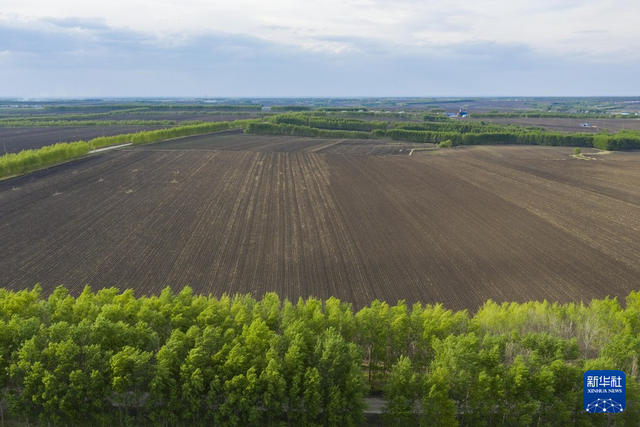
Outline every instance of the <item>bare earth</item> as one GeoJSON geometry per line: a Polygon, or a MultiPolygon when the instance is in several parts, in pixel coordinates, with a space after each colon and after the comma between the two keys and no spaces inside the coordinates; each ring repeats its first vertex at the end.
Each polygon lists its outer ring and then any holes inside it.
{"type": "Polygon", "coordinates": [[[222,134],[165,143],[116,151],[0,183],[1,286],[13,289],[29,288],[39,281],[48,292],[63,283],[76,294],[88,283],[95,289],[111,286],[136,288],[139,294],[154,294],[169,285],[177,289],[187,285],[204,294],[278,292],[286,298],[335,296],[361,307],[375,299],[443,304],[449,308],[474,310],[488,298],[500,301],[550,300],[564,302],[623,295],[640,288],[640,152],[586,155],[594,160],[571,158],[571,148],[496,146],[408,152],[408,144],[398,145],[375,141],[349,141],[222,134]]]}

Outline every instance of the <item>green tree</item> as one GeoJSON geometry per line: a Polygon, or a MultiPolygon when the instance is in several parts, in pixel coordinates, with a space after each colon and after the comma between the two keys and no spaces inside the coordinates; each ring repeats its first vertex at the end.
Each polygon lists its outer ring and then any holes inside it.
{"type": "Polygon", "coordinates": [[[387,405],[384,411],[385,424],[392,426],[414,426],[418,424],[419,417],[418,414],[419,409],[417,405],[419,401],[420,392],[419,391],[421,379],[416,373],[408,357],[402,356],[392,368],[384,389],[385,395],[389,397],[387,405]]]}
{"type": "Polygon", "coordinates": [[[135,419],[137,423],[141,422],[144,404],[143,398],[149,391],[152,374],[150,362],[153,356],[152,352],[144,352],[130,346],[125,346],[122,350],[116,353],[112,356],[110,361],[112,388],[113,392],[112,397],[119,409],[123,420],[135,419]]]}

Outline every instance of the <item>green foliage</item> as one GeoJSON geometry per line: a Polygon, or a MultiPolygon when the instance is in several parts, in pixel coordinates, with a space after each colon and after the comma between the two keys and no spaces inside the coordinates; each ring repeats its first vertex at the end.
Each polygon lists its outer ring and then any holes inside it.
{"type": "Polygon", "coordinates": [[[282,114],[273,116],[268,119],[269,122],[279,124],[288,124],[300,126],[305,126],[322,129],[350,130],[363,131],[370,131],[378,129],[382,130],[386,130],[388,125],[387,122],[379,121],[368,121],[338,117],[332,118],[322,118],[311,115],[297,114],[282,114]]]}
{"type": "Polygon", "coordinates": [[[77,158],[87,154],[90,148],[86,142],[76,142],[72,143],[60,143],[34,150],[24,150],[18,153],[9,153],[0,157],[0,178],[9,176],[18,175],[59,163],[69,159],[77,158]]]}
{"type": "Polygon", "coordinates": [[[448,139],[448,140],[440,142],[438,145],[439,148],[452,148],[453,146],[453,141],[450,139],[448,139]]]}
{"type": "Polygon", "coordinates": [[[488,113],[472,113],[471,115],[475,118],[552,118],[597,119],[618,119],[633,118],[635,117],[630,115],[614,114],[582,113],[545,112],[537,111],[526,111],[504,112],[499,112],[495,110],[488,113]]]}
{"type": "Polygon", "coordinates": [[[125,125],[134,126],[174,126],[178,122],[174,120],[80,120],[58,119],[50,120],[44,119],[22,118],[20,119],[0,119],[0,127],[25,127],[40,126],[44,127],[75,126],[121,126],[125,125]]]}
{"type": "Polygon", "coordinates": [[[350,131],[342,130],[327,130],[306,126],[289,124],[259,123],[250,123],[245,129],[245,133],[268,135],[286,135],[304,137],[337,138],[368,139],[372,137],[371,133],[367,132],[350,131]]]}
{"type": "Polygon", "coordinates": [[[575,147],[573,151],[574,155],[578,156],[579,155],[581,154],[581,149],[579,147],[575,147]]]}
{"type": "Polygon", "coordinates": [[[70,143],[61,143],[43,147],[36,150],[24,150],[19,153],[10,153],[0,157],[0,178],[22,174],[66,161],[76,159],[88,154],[90,150],[115,145],[127,143],[140,144],[155,142],[168,139],[203,134],[236,128],[244,128],[252,124],[259,123],[261,120],[238,120],[230,122],[217,122],[186,125],[170,128],[104,137],[98,137],[87,142],[81,141],[70,143]]]}
{"type": "Polygon", "coordinates": [[[420,393],[420,376],[414,369],[409,358],[405,356],[401,356],[398,361],[392,368],[385,386],[385,395],[389,396],[389,400],[385,412],[385,420],[387,425],[398,426],[414,426],[418,424],[419,415],[418,400],[420,393]]]}
{"type": "Polygon", "coordinates": [[[609,135],[605,133],[595,135],[593,145],[596,148],[603,150],[613,150],[636,149],[640,149],[640,131],[623,130],[613,135],[609,135]]]}
{"type": "Polygon", "coordinates": [[[283,106],[277,105],[279,106],[274,106],[270,107],[270,110],[275,112],[279,112],[281,111],[285,112],[290,111],[310,111],[312,108],[308,106],[292,105],[281,105],[283,106]]]}
{"type": "Polygon", "coordinates": [[[595,300],[588,304],[552,304],[545,302],[497,304],[489,301],[471,318],[466,311],[454,312],[437,305],[407,305],[401,301],[394,306],[378,301],[354,313],[352,306],[333,298],[324,302],[311,298],[293,303],[270,293],[258,301],[248,296],[198,297],[188,287],[175,294],[169,287],[156,296],[136,298],[131,290],[103,289],[94,293],[88,287],[76,298],[60,287],[45,299],[38,286],[31,291],[11,292],[0,288],[0,387],[9,420],[50,425],[333,425],[355,426],[363,424],[365,391],[369,388],[383,390],[387,403],[383,416],[386,425],[591,426],[640,425],[640,389],[638,381],[638,353],[640,349],[640,292],[630,293],[624,308],[614,299],[595,300]],[[582,375],[586,369],[622,369],[627,375],[627,410],[621,414],[595,417],[582,409],[582,375]]]}
{"type": "Polygon", "coordinates": [[[594,135],[583,133],[570,133],[550,132],[538,130],[528,130],[523,128],[509,129],[504,129],[500,131],[478,132],[461,132],[457,130],[441,131],[415,130],[403,128],[396,128],[386,131],[386,137],[391,139],[423,143],[439,143],[450,139],[456,145],[482,145],[505,144],[540,145],[563,146],[584,146],[589,147],[594,145],[594,135]]]}
{"type": "Polygon", "coordinates": [[[622,131],[614,135],[602,134],[555,132],[538,128],[456,120],[452,120],[445,116],[436,114],[423,115],[424,122],[404,122],[394,123],[392,127],[385,121],[371,121],[348,118],[355,115],[384,116],[384,113],[347,111],[345,112],[317,110],[305,113],[280,114],[269,117],[265,123],[256,122],[245,128],[247,133],[274,135],[284,135],[331,138],[384,138],[421,143],[447,144],[458,145],[482,145],[505,144],[592,147],[609,150],[640,148],[640,131],[622,131]]]}
{"type": "Polygon", "coordinates": [[[143,108],[148,111],[223,111],[227,112],[260,111],[263,105],[257,104],[233,104],[229,105],[223,104],[171,104],[133,103],[130,104],[117,104],[95,105],[48,105],[44,108],[49,111],[59,111],[63,112],[72,111],[101,111],[107,109],[114,112],[119,111],[123,111],[143,108]]]}
{"type": "Polygon", "coordinates": [[[361,107],[321,107],[317,109],[318,111],[333,112],[367,112],[368,110],[367,108],[361,107]]]}

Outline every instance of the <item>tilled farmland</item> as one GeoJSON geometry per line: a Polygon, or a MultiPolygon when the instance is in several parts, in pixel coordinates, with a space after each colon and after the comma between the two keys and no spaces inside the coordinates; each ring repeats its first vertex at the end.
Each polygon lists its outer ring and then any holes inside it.
{"type": "Polygon", "coordinates": [[[135,288],[139,294],[158,293],[162,288],[190,286],[199,293],[252,293],[255,297],[272,290],[287,298],[334,296],[360,307],[374,300],[443,303],[449,308],[474,310],[487,299],[501,301],[551,300],[563,302],[624,295],[640,286],[640,153],[584,154],[593,160],[573,159],[569,148],[535,147],[469,147],[434,151],[411,151],[414,144],[394,145],[379,141],[332,140],[221,134],[116,151],[0,183],[0,225],[2,286],[12,289],[30,288],[39,281],[47,292],[62,284],[77,294],[87,283],[95,289],[112,286],[135,288]]]}
{"type": "Polygon", "coordinates": [[[208,135],[200,135],[157,143],[137,148],[145,150],[218,150],[245,151],[278,152],[296,152],[338,154],[381,155],[409,155],[411,151],[435,148],[433,144],[399,142],[388,140],[362,139],[335,139],[281,136],[248,135],[242,133],[242,130],[232,130],[218,133],[215,137],[208,135]]]}

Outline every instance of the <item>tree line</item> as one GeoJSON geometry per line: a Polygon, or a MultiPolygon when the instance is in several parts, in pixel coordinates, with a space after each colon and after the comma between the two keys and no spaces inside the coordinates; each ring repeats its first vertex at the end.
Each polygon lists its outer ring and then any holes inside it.
{"type": "Polygon", "coordinates": [[[553,112],[529,111],[499,112],[496,111],[492,112],[474,112],[469,115],[478,118],[562,118],[585,119],[637,119],[637,116],[631,115],[625,115],[618,113],[611,113],[607,114],[597,113],[575,113],[553,112]]]}
{"type": "Polygon", "coordinates": [[[112,126],[121,125],[154,126],[174,126],[179,123],[175,120],[79,120],[39,119],[26,118],[24,119],[0,119],[0,127],[34,127],[39,126],[43,127],[78,126],[112,126]]]}
{"type": "Polygon", "coordinates": [[[341,130],[329,130],[312,127],[282,123],[278,124],[274,123],[251,122],[245,129],[245,133],[267,135],[285,135],[303,137],[339,138],[352,139],[367,139],[372,138],[372,134],[369,132],[341,130]]]}
{"type": "Polygon", "coordinates": [[[587,426],[632,425],[640,424],[640,394],[637,371],[640,342],[640,292],[631,292],[624,308],[614,299],[595,300],[588,304],[535,302],[498,304],[489,301],[473,315],[465,311],[450,311],[439,305],[374,302],[359,310],[334,298],[323,301],[311,297],[292,302],[270,292],[258,300],[245,295],[215,297],[195,295],[188,287],[176,294],[166,287],[158,296],[135,297],[133,290],[104,289],[94,292],[88,287],[75,298],[61,286],[46,298],[38,285],[31,291],[0,290],[0,419],[25,423],[37,422],[50,425],[362,425],[366,394],[382,389],[386,403],[384,418],[386,425],[587,426]],[[593,416],[582,409],[582,374],[589,369],[622,369],[627,375],[627,410],[621,414],[593,416]]]}
{"type": "Polygon", "coordinates": [[[286,112],[305,111],[309,111],[313,109],[309,106],[291,105],[275,105],[270,107],[270,110],[276,112],[286,112]]]}
{"type": "Polygon", "coordinates": [[[640,149],[640,131],[627,130],[623,130],[613,135],[605,134],[599,134],[594,136],[593,147],[605,150],[640,149]]]}
{"type": "Polygon", "coordinates": [[[145,108],[151,111],[195,111],[199,110],[208,111],[261,111],[263,105],[259,104],[169,104],[130,103],[132,104],[115,104],[93,105],[48,105],[44,106],[44,110],[49,111],[77,111],[114,110],[127,110],[141,108],[145,108]]]}
{"type": "Polygon", "coordinates": [[[347,118],[337,117],[328,118],[312,116],[301,114],[280,114],[267,118],[267,121],[278,124],[289,124],[301,126],[306,126],[315,128],[341,130],[369,131],[377,129],[387,130],[388,124],[386,121],[370,121],[347,118]]]}
{"type": "Polygon", "coordinates": [[[368,121],[343,118],[328,118],[299,114],[283,114],[269,117],[267,123],[255,123],[245,129],[247,133],[332,138],[353,138],[357,139],[380,138],[421,143],[431,143],[438,144],[445,141],[451,141],[452,145],[478,145],[511,144],[556,146],[591,147],[607,150],[615,150],[640,148],[640,131],[624,130],[614,134],[596,134],[572,132],[555,132],[537,128],[525,128],[520,126],[470,122],[442,123],[437,122],[419,123],[394,123],[392,128],[386,129],[389,123],[381,121],[368,121]],[[351,131],[345,129],[371,129],[371,131],[351,131]],[[340,129],[344,130],[326,130],[321,128],[340,129]]]}
{"type": "Polygon", "coordinates": [[[24,150],[18,153],[9,153],[0,157],[0,178],[22,174],[31,171],[39,169],[66,161],[70,159],[78,158],[88,154],[90,148],[88,144],[84,142],[75,142],[71,143],[58,143],[35,150],[24,150]]]}
{"type": "Polygon", "coordinates": [[[81,157],[98,148],[128,143],[137,144],[150,143],[168,139],[203,134],[236,128],[246,128],[250,123],[260,122],[259,118],[251,120],[242,120],[219,122],[211,122],[178,126],[169,128],[94,138],[88,141],[81,141],[70,143],[60,143],[33,150],[24,150],[18,153],[8,153],[0,157],[0,178],[23,174],[49,166],[81,157]]]}
{"type": "MultiPolygon", "coordinates": [[[[396,118],[421,120],[423,117],[428,115],[416,113],[410,113],[386,111],[374,110],[367,110],[361,111],[360,109],[356,111],[352,110],[318,109],[305,113],[305,115],[309,115],[323,117],[361,118],[364,117],[374,117],[383,119],[386,118],[396,118]]],[[[445,116],[439,116],[445,120],[450,120],[445,116]]]]}
{"type": "Polygon", "coordinates": [[[369,111],[369,109],[364,107],[319,107],[318,106],[317,111],[336,112],[365,112],[369,111]]]}
{"type": "Polygon", "coordinates": [[[58,120],[78,120],[76,119],[84,120],[97,117],[106,117],[114,115],[122,115],[136,113],[142,113],[149,109],[142,107],[136,108],[94,113],[88,113],[68,114],[70,113],[56,114],[0,114],[0,118],[4,120],[47,120],[51,119],[58,120]]]}
{"type": "MultiPolygon", "coordinates": [[[[401,129],[421,131],[444,131],[464,133],[474,133],[501,132],[507,130],[521,130],[525,128],[517,125],[509,125],[470,121],[452,120],[447,118],[447,120],[442,122],[427,122],[423,123],[409,122],[394,122],[392,128],[397,129],[401,129]]],[[[539,128],[534,130],[543,130],[539,128]]]]}
{"type": "Polygon", "coordinates": [[[594,135],[585,133],[568,133],[526,130],[526,129],[497,132],[465,133],[450,131],[420,131],[401,129],[390,129],[383,136],[395,140],[428,143],[437,143],[448,140],[452,141],[454,145],[482,145],[505,144],[539,145],[562,146],[594,147],[594,135]]]}

